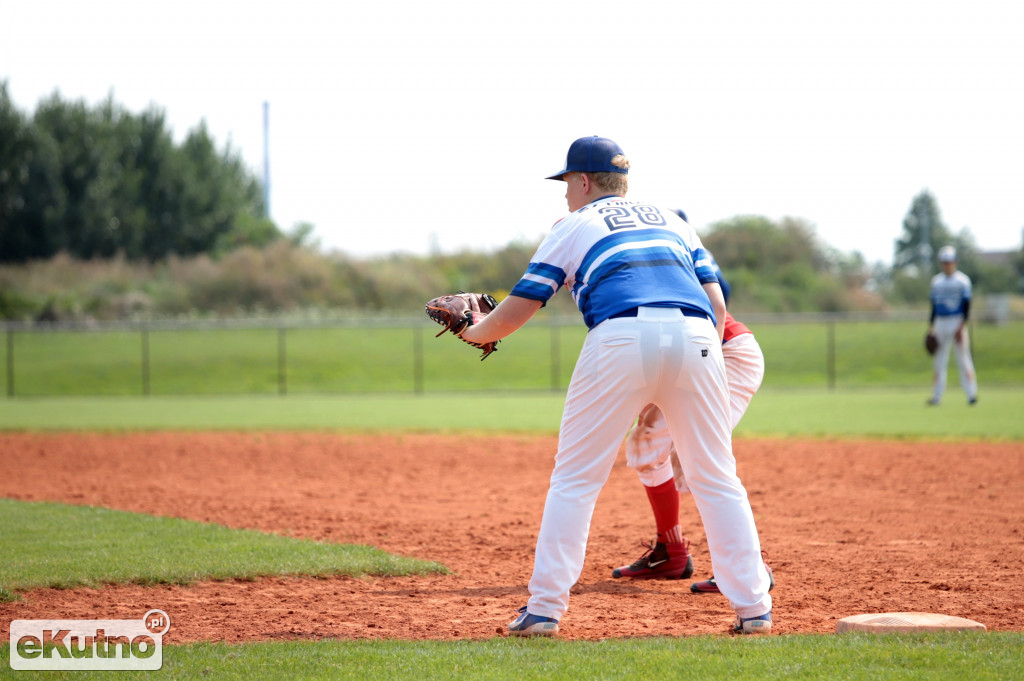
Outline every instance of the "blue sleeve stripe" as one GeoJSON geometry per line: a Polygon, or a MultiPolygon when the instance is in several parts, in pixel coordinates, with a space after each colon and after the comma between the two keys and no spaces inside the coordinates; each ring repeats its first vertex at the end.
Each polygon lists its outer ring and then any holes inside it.
{"type": "Polygon", "coordinates": [[[564,271],[557,267],[542,263],[531,263],[528,267],[526,272],[509,294],[531,299],[546,301],[552,297],[562,285],[566,278],[564,271]]]}
{"type": "Polygon", "coordinates": [[[510,292],[510,295],[545,302],[553,296],[554,292],[549,286],[541,286],[534,283],[520,280],[510,292]]]}
{"type": "Polygon", "coordinates": [[[692,254],[696,275],[701,284],[715,283],[719,283],[717,268],[717,264],[709,252],[702,248],[694,249],[692,254]]]}
{"type": "Polygon", "coordinates": [[[531,262],[527,269],[527,273],[550,279],[558,283],[559,287],[564,282],[566,274],[561,268],[541,262],[531,262]]]}

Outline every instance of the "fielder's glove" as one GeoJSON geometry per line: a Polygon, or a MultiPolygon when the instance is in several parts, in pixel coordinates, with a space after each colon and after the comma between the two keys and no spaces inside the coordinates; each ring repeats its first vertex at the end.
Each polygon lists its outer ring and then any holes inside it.
{"type": "Polygon", "coordinates": [[[459,292],[456,294],[437,297],[427,302],[425,308],[426,314],[437,323],[445,327],[437,336],[450,332],[468,344],[483,351],[482,360],[497,350],[498,340],[483,344],[475,343],[462,338],[461,334],[470,326],[480,321],[498,305],[495,299],[487,294],[459,292]]]}
{"type": "Polygon", "coordinates": [[[936,335],[930,332],[925,335],[924,344],[925,348],[929,355],[934,355],[937,350],[938,346],[938,341],[936,335]]]}

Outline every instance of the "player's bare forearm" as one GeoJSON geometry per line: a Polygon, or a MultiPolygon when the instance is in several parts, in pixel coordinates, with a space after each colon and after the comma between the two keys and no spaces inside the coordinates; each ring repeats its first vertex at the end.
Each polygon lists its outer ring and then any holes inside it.
{"type": "Polygon", "coordinates": [[[542,306],[542,302],[517,296],[507,296],[494,310],[478,323],[469,327],[462,333],[462,337],[469,341],[477,343],[486,343],[504,338],[521,328],[542,306]]]}
{"type": "Polygon", "coordinates": [[[716,328],[720,341],[724,339],[725,322],[726,314],[726,306],[723,293],[720,286],[717,282],[713,282],[702,285],[710,301],[715,314],[716,322],[716,328]]]}

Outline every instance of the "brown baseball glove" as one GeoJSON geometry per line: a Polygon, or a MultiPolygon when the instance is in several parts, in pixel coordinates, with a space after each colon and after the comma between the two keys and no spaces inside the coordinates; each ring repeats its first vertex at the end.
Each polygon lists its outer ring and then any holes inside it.
{"type": "Polygon", "coordinates": [[[929,355],[934,355],[937,350],[938,346],[938,342],[937,338],[935,334],[930,332],[925,335],[924,344],[925,348],[929,355]]]}
{"type": "Polygon", "coordinates": [[[428,301],[425,306],[426,314],[437,323],[445,327],[437,336],[450,332],[468,344],[483,351],[481,361],[497,350],[498,340],[484,344],[474,343],[465,339],[461,335],[468,327],[480,321],[498,305],[495,299],[487,294],[459,292],[456,294],[441,296],[428,301]]]}

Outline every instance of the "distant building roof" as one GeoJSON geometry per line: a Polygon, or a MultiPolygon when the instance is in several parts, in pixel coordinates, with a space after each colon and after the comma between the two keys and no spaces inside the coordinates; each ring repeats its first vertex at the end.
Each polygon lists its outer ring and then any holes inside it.
{"type": "Polygon", "coordinates": [[[985,264],[996,266],[1012,266],[1017,252],[1013,251],[986,251],[977,253],[978,259],[985,264]]]}

